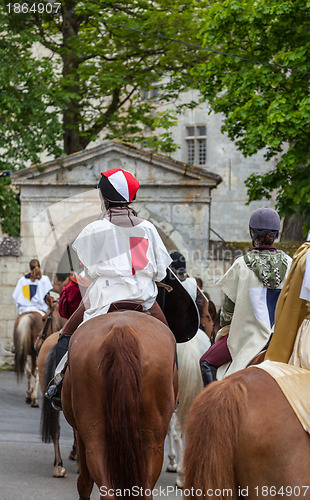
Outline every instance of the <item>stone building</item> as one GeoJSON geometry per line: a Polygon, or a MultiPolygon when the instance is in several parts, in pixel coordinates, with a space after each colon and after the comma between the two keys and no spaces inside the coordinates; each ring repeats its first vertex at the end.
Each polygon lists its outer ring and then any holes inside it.
{"type": "MultiPolygon", "coordinates": [[[[183,108],[177,119],[177,123],[169,130],[178,148],[171,156],[178,161],[196,165],[207,170],[211,170],[221,176],[223,182],[212,193],[212,208],[210,220],[211,238],[215,240],[236,241],[247,241],[249,237],[248,228],[248,222],[252,212],[261,206],[269,206],[274,208],[274,199],[255,202],[248,204],[247,188],[243,182],[253,173],[263,174],[274,168],[280,158],[275,158],[267,162],[264,157],[264,150],[246,159],[226,134],[222,133],[223,116],[212,111],[208,102],[199,102],[201,97],[197,91],[193,90],[181,94],[176,101],[162,105],[157,103],[158,112],[173,111],[176,106],[191,102],[197,102],[197,106],[191,109],[183,108]]],[[[156,92],[153,88],[146,97],[155,101],[162,90],[159,83],[156,92]]]]}
{"type": "Polygon", "coordinates": [[[108,141],[97,147],[39,165],[30,167],[16,173],[12,177],[12,181],[21,191],[21,246],[13,254],[0,256],[1,265],[0,280],[0,306],[1,310],[0,337],[0,364],[10,358],[13,326],[17,311],[11,295],[19,278],[28,271],[28,262],[35,257],[39,258],[43,272],[52,278],[55,272],[69,272],[71,265],[78,270],[79,263],[70,246],[85,225],[100,216],[100,202],[98,190],[94,189],[100,177],[100,172],[113,168],[123,168],[132,172],[140,181],[140,187],[135,208],[143,218],[150,220],[156,227],[169,251],[178,250],[186,256],[188,263],[188,270],[194,275],[203,276],[208,264],[208,252],[211,191],[222,181],[220,176],[201,168],[190,165],[159,155],[139,150],[131,146],[112,141],[108,141]]]}

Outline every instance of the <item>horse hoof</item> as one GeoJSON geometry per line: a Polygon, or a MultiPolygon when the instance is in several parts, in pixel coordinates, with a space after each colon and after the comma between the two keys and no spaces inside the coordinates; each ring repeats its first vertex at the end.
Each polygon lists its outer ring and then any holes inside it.
{"type": "Polygon", "coordinates": [[[27,397],[26,396],[25,401],[27,404],[31,404],[31,400],[32,402],[31,397],[27,397]]]}
{"type": "Polygon", "coordinates": [[[63,466],[55,466],[54,469],[53,477],[62,478],[63,478],[67,477],[66,470],[63,466]]]}
{"type": "Polygon", "coordinates": [[[173,473],[175,473],[177,470],[177,465],[175,464],[176,465],[171,465],[169,464],[166,469],[166,472],[173,473]]]}
{"type": "Polygon", "coordinates": [[[72,450],[71,450],[70,454],[68,458],[73,461],[77,461],[78,455],[77,457],[77,453],[72,450]]]}
{"type": "Polygon", "coordinates": [[[37,401],[32,401],[31,403],[31,407],[34,408],[39,408],[39,405],[37,401]]]}
{"type": "Polygon", "coordinates": [[[180,489],[183,490],[183,481],[182,481],[179,479],[177,479],[176,482],[176,489],[180,489]]]}

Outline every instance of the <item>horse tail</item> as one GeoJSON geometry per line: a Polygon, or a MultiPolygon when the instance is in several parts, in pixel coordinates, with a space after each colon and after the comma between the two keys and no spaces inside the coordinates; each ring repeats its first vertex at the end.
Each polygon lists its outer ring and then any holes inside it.
{"type": "Polygon", "coordinates": [[[191,406],[194,400],[203,389],[203,384],[199,362],[201,356],[210,346],[210,341],[206,334],[199,329],[197,333],[189,342],[177,344],[178,370],[179,392],[179,403],[177,407],[177,412],[181,427],[182,433],[184,432],[190,406],[191,406]]]}
{"type": "Polygon", "coordinates": [[[56,439],[59,432],[59,412],[53,408],[50,401],[45,397],[44,398],[44,393],[51,379],[53,378],[56,365],[56,345],[51,348],[51,349],[46,357],[43,376],[43,397],[41,413],[40,430],[42,441],[45,443],[55,442],[56,439]]]}
{"type": "Polygon", "coordinates": [[[31,314],[25,314],[20,317],[17,324],[16,329],[15,335],[16,339],[15,352],[15,371],[17,375],[17,380],[20,380],[23,376],[25,370],[25,366],[27,361],[27,355],[31,353],[32,345],[32,323],[31,314]]]}
{"type": "Polygon", "coordinates": [[[139,339],[133,329],[128,325],[121,326],[115,325],[108,334],[102,345],[103,353],[101,364],[104,396],[105,400],[104,407],[105,422],[104,437],[105,458],[109,475],[108,481],[112,488],[132,491],[133,486],[140,487],[143,492],[147,475],[146,464],[142,435],[140,397],[142,376],[141,347],[139,339]]]}
{"type": "Polygon", "coordinates": [[[245,383],[238,377],[234,381],[228,379],[213,383],[196,399],[189,413],[187,428],[187,445],[184,458],[185,474],[184,489],[191,489],[193,497],[199,496],[199,492],[204,491],[206,497],[222,500],[229,498],[234,500],[238,498],[237,487],[235,478],[234,465],[240,422],[247,408],[247,392],[245,383]]]}

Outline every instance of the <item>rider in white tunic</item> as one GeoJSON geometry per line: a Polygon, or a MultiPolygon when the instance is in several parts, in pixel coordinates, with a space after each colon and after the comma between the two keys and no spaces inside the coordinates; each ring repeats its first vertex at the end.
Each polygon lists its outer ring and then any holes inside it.
{"type": "Polygon", "coordinates": [[[271,337],[273,331],[275,307],[281,290],[288,274],[292,259],[282,251],[272,246],[274,240],[278,235],[280,228],[280,218],[276,211],[269,208],[262,208],[255,211],[252,215],[249,223],[253,249],[244,256],[237,259],[218,283],[224,295],[220,325],[223,329],[218,332],[215,343],[201,358],[201,369],[205,385],[215,380],[215,376],[219,380],[249,365],[260,352],[265,349],[271,337]]]}
{"type": "Polygon", "coordinates": [[[78,236],[72,245],[84,266],[85,274],[91,283],[78,309],[73,313],[65,325],[57,345],[56,358],[58,365],[55,374],[55,384],[50,386],[46,394],[52,401],[57,409],[61,409],[60,390],[61,375],[66,358],[69,341],[71,336],[81,323],[99,315],[107,313],[112,303],[119,301],[130,301],[134,302],[167,325],[166,319],[156,300],[157,292],[156,282],[160,282],[166,275],[166,269],[172,261],[154,225],[138,217],[136,213],[128,206],[134,200],[140,184],[130,172],[120,169],[112,169],[103,173],[99,185],[100,193],[105,213],[102,219],[89,224],[78,236]]]}
{"type": "MultiPolygon", "coordinates": [[[[73,248],[86,269],[87,277],[93,281],[88,290],[85,299],[88,307],[84,314],[84,320],[106,313],[113,302],[121,300],[129,300],[142,304],[144,310],[150,309],[154,304],[158,293],[156,283],[162,280],[166,275],[166,270],[171,260],[156,229],[151,222],[140,219],[138,224],[126,227],[117,225],[117,218],[123,218],[123,209],[113,208],[111,218],[112,222],[107,218],[93,222],[82,231],[73,244],[73,248]]],[[[132,216],[133,223],[137,218],[132,216]]]]}
{"type": "Polygon", "coordinates": [[[17,307],[19,315],[25,312],[38,311],[47,311],[48,306],[44,300],[44,298],[48,292],[52,289],[52,283],[47,275],[42,275],[39,261],[36,259],[32,259],[29,264],[30,269],[30,273],[20,278],[13,293],[13,297],[17,307]]]}

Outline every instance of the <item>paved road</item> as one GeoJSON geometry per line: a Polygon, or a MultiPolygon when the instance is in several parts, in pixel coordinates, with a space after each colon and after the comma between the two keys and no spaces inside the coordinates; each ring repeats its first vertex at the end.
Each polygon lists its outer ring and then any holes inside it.
{"type": "MultiPolygon", "coordinates": [[[[78,496],[76,486],[76,464],[68,459],[73,439],[72,430],[61,413],[61,451],[64,463],[67,470],[68,477],[59,479],[53,478],[53,445],[42,443],[39,435],[40,417],[40,409],[31,408],[24,402],[25,388],[25,380],[17,384],[15,374],[11,372],[0,372],[0,500],[15,500],[19,498],[26,500],[77,500],[78,496]]],[[[180,490],[173,489],[175,481],[175,474],[165,472],[167,460],[165,460],[163,470],[157,485],[158,498],[172,500],[183,498],[180,490]]],[[[95,486],[91,496],[92,500],[104,499],[95,486]]]]}

